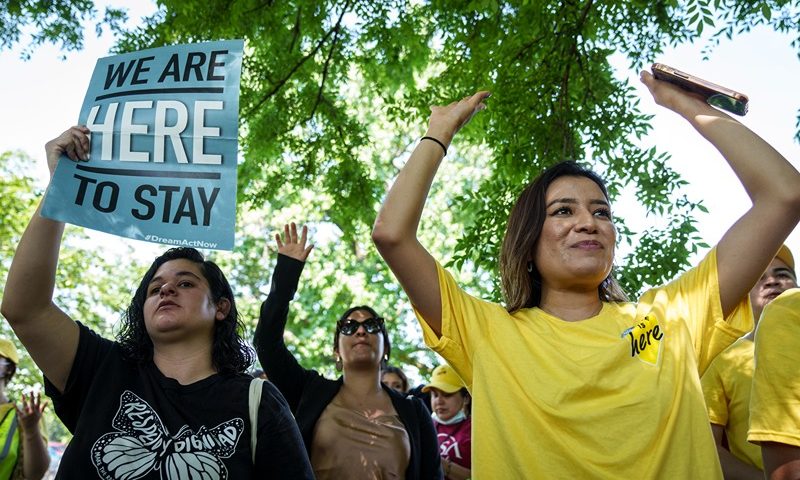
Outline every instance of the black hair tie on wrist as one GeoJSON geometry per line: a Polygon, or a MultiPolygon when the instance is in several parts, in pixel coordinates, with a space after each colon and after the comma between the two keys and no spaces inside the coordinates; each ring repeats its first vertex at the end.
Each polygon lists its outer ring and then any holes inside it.
{"type": "Polygon", "coordinates": [[[433,137],[429,136],[424,136],[419,140],[430,140],[440,145],[444,152],[444,156],[448,155],[447,154],[447,147],[439,140],[433,137]]]}

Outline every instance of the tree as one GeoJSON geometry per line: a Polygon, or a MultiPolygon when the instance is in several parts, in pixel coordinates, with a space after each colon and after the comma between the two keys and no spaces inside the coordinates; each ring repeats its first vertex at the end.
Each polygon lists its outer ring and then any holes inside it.
{"type": "MultiPolygon", "coordinates": [[[[453,101],[484,87],[494,92],[488,111],[481,114],[460,134],[435,184],[422,226],[425,245],[455,270],[469,290],[497,301],[497,253],[511,202],[526,183],[547,166],[567,158],[587,162],[606,177],[612,197],[629,190],[656,221],[645,232],[633,232],[618,218],[621,240],[637,246],[616,273],[633,297],[645,286],[659,284],[686,268],[688,255],[705,246],[696,234],[694,214],[704,206],[682,195],[683,180],[670,168],[667,155],[641,146],[650,128],[630,85],[616,76],[607,59],[613,52],[624,52],[635,69],[654,58],[665,45],[697,40],[705,29],[715,29],[715,39],[764,22],[781,31],[798,32],[799,1],[767,0],[745,3],[728,0],[671,0],[651,1],[433,0],[427,2],[347,0],[225,1],[159,0],[159,10],[131,31],[113,23],[119,52],[169,44],[228,38],[246,39],[240,103],[242,161],[239,171],[240,212],[237,250],[231,255],[213,255],[232,275],[250,329],[275,259],[266,253],[272,233],[286,221],[311,222],[320,234],[335,239],[319,247],[306,270],[289,328],[299,340],[291,346],[313,366],[329,365],[331,322],[351,302],[372,302],[405,325],[409,316],[408,302],[370,243],[369,230],[387,185],[422,131],[429,104],[453,101]]],[[[402,325],[394,336],[398,357],[425,368],[431,358],[417,355],[418,338],[407,339],[402,325]]]]}
{"type": "MultiPolygon", "coordinates": [[[[135,31],[120,33],[119,52],[167,44],[224,38],[246,38],[241,100],[243,162],[239,171],[241,199],[254,215],[277,231],[282,223],[267,219],[310,221],[333,229],[342,239],[313,253],[290,318],[289,344],[308,366],[330,369],[332,322],[348,304],[371,303],[388,317],[402,319],[393,336],[396,358],[426,371],[434,363],[428,354],[420,354],[419,335],[407,340],[408,302],[370,244],[369,230],[387,183],[397,172],[396,160],[406,154],[423,128],[428,104],[447,102],[486,87],[494,92],[496,101],[464,132],[435,185],[423,229],[426,245],[455,268],[474,292],[499,300],[495,274],[497,253],[510,204],[517,193],[540,169],[566,158],[590,160],[608,177],[612,196],[633,185],[649,213],[670,213],[662,227],[647,232],[621,272],[623,283],[633,294],[646,284],[658,284],[686,267],[688,255],[699,247],[692,213],[698,205],[677,194],[682,182],[669,167],[665,156],[653,150],[642,151],[634,142],[648,132],[648,118],[638,113],[631,87],[616,79],[606,57],[620,46],[638,63],[658,52],[664,43],[694,38],[698,33],[675,19],[680,10],[665,3],[530,2],[518,5],[507,2],[436,2],[414,5],[404,2],[332,1],[322,2],[162,2],[160,10],[135,31]],[[665,259],[655,270],[653,258],[665,259]],[[217,21],[223,10],[227,21],[217,21]]],[[[229,269],[246,273],[249,258],[263,258],[265,241],[244,240],[229,269]]],[[[259,290],[272,268],[262,268],[251,275],[235,277],[238,292],[259,290]]],[[[259,295],[248,302],[250,319],[255,318],[259,295]]],[[[622,223],[621,230],[630,241],[634,236],[622,223]]],[[[272,267],[275,258],[262,262],[272,267]]]]}
{"type": "MultiPolygon", "coordinates": [[[[80,50],[83,46],[83,22],[98,17],[93,0],[6,0],[0,7],[0,49],[10,47],[20,42],[27,33],[30,37],[27,45],[22,51],[23,58],[30,58],[33,48],[44,43],[59,44],[62,51],[80,50]]],[[[99,36],[104,24],[117,28],[127,19],[124,10],[109,7],[105,9],[102,20],[95,27],[99,36]]]]}
{"type": "MultiPolygon", "coordinates": [[[[664,44],[696,38],[693,16],[700,3],[654,2],[609,2],[598,4],[591,2],[432,2],[428,3],[347,1],[307,2],[162,2],[160,10],[135,31],[121,33],[120,50],[217,38],[245,37],[247,49],[243,73],[241,107],[245,159],[239,171],[241,198],[251,205],[269,204],[272,210],[299,203],[324,212],[324,219],[338,226],[347,242],[369,251],[368,231],[358,225],[370,225],[388,180],[396,173],[395,158],[407,149],[422,126],[428,104],[446,102],[485,87],[496,93],[488,115],[479,116],[459,140],[459,144],[484,145],[485,160],[464,154],[447,161],[461,167],[480,164],[487,176],[450,185],[454,226],[463,226],[450,261],[454,266],[493,272],[509,206],[516,193],[542,168],[564,159],[590,160],[608,178],[612,196],[630,186],[649,213],[669,214],[663,226],[646,234],[636,253],[629,257],[621,273],[624,285],[634,294],[645,284],[659,283],[685,268],[687,256],[699,247],[692,214],[697,205],[677,193],[682,182],[661,153],[641,149],[635,142],[649,131],[648,118],[638,112],[631,86],[616,79],[607,58],[615,49],[625,51],[636,66],[660,51],[664,44]],[[388,142],[376,140],[378,133],[404,132],[388,142]],[[654,270],[652,259],[659,254],[668,260],[654,270]],[[227,22],[217,22],[218,13],[225,10],[227,22]]],[[[621,225],[622,232],[629,237],[634,234],[621,225]]]]}
{"type": "MultiPolygon", "coordinates": [[[[89,250],[85,248],[88,238],[81,228],[69,226],[65,232],[64,245],[60,259],[55,297],[54,301],[72,316],[105,336],[111,336],[114,323],[130,297],[130,272],[117,270],[110,259],[115,258],[100,247],[89,250]]],[[[3,152],[0,157],[0,210],[4,213],[0,219],[0,256],[0,298],[3,294],[8,270],[19,240],[43,193],[36,185],[31,169],[33,161],[23,153],[3,152]]],[[[0,323],[0,336],[16,342],[20,357],[20,363],[12,383],[9,388],[13,398],[20,398],[20,393],[42,385],[43,381],[39,370],[29,357],[6,321],[2,319],[0,323]]],[[[50,412],[47,419],[49,438],[53,440],[63,439],[68,433],[50,412]]]]}

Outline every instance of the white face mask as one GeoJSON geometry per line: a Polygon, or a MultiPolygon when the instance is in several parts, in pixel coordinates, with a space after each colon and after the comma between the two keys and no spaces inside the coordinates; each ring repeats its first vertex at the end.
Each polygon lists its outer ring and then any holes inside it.
{"type": "Polygon", "coordinates": [[[450,419],[445,421],[440,419],[435,412],[431,414],[432,419],[436,422],[440,424],[447,425],[451,425],[456,424],[466,419],[466,415],[463,411],[460,411],[450,419]]]}

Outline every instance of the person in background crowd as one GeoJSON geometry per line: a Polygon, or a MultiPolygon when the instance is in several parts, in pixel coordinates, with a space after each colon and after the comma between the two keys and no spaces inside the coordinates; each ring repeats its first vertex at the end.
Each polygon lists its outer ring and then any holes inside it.
{"type": "Polygon", "coordinates": [[[431,394],[432,417],[436,428],[443,471],[446,479],[451,480],[464,480],[471,477],[471,434],[472,424],[469,415],[471,398],[463,381],[449,365],[440,365],[434,369],[430,382],[422,390],[431,394]]]}
{"type": "Polygon", "coordinates": [[[800,480],[800,377],[798,373],[800,364],[800,288],[793,288],[784,292],[765,307],[755,335],[755,367],[750,406],[749,441],[760,444],[765,475],[768,480],[800,480]]]}
{"type": "Polygon", "coordinates": [[[382,368],[381,381],[383,384],[401,394],[405,394],[408,390],[408,380],[406,374],[399,368],[391,365],[387,365],[382,368]]]}
{"type": "MultiPolygon", "coordinates": [[[[764,479],[761,447],[747,441],[749,422],[749,409],[754,367],[754,329],[729,347],[714,359],[702,377],[701,382],[713,433],[725,479],[764,479]],[[723,445],[727,439],[727,448],[723,445]]],[[[756,325],[765,305],[786,290],[797,286],[793,255],[784,244],[770,264],[766,271],[751,290],[749,296],[756,325]]]]}
{"type": "Polygon", "coordinates": [[[387,386],[401,393],[413,396],[421,400],[430,414],[430,392],[423,391],[424,383],[410,389],[407,377],[403,371],[397,367],[391,366],[385,366],[382,371],[382,383],[387,386]]]}
{"type": "Polygon", "coordinates": [[[21,408],[16,405],[8,398],[6,390],[15,373],[20,358],[13,342],[5,338],[0,338],[0,480],[41,479],[49,468],[50,460],[45,437],[42,430],[42,415],[47,403],[42,401],[38,393],[23,395],[21,408]]]}
{"type": "Polygon", "coordinates": [[[737,120],[711,106],[697,96],[642,72],[641,79],[657,103],[678,114],[718,149],[752,200],[752,205],[699,264],[666,285],[648,290],[634,303],[629,302],[612,275],[617,233],[605,183],[597,174],[570,160],[551,166],[523,190],[509,216],[500,256],[501,283],[506,301],[503,306],[468,295],[422,245],[416,235],[429,188],[455,134],[484,106],[490,92],[480,92],[446,106],[432,107],[427,131],[392,184],[374,225],[373,240],[410,299],[422,327],[425,343],[442,356],[470,388],[473,399],[473,475],[477,478],[715,478],[722,477],[699,380],[713,357],[753,327],[746,296],[800,218],[800,173],[773,148],[737,120]]]}
{"type": "Polygon", "coordinates": [[[276,234],[278,256],[268,297],[262,304],[254,341],[260,362],[270,379],[285,396],[300,428],[317,480],[376,478],[434,479],[441,478],[441,472],[435,430],[426,409],[418,399],[401,394],[381,384],[381,365],[389,360],[391,347],[384,320],[369,306],[357,306],[347,309],[336,322],[333,343],[336,365],[342,376],[336,380],[326,379],[316,371],[303,368],[283,342],[290,302],[296,291],[300,276],[312,247],[307,245],[307,227],[298,235],[296,224],[285,225],[283,238],[276,234]]]}
{"type": "MultiPolygon", "coordinates": [[[[2,313],[45,376],[45,388],[56,413],[73,436],[60,462],[57,478],[82,479],[94,474],[105,479],[229,478],[240,479],[283,478],[314,478],[297,426],[283,398],[274,386],[265,381],[260,399],[250,392],[253,378],[246,374],[254,356],[240,336],[241,326],[231,288],[221,269],[192,248],[173,248],[156,258],[142,278],[126,312],[116,341],[105,339],[61,310],[52,302],[64,223],[42,217],[40,205],[20,240],[10,268],[2,301],[2,313]],[[251,405],[258,418],[251,417],[251,405]]],[[[45,145],[51,177],[62,154],[74,161],[87,159],[90,146],[87,127],[73,127],[45,145]]]]}

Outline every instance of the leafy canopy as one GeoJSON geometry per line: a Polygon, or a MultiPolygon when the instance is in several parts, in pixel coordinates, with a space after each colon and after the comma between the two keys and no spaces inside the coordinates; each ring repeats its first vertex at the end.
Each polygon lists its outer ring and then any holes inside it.
{"type": "MultiPolygon", "coordinates": [[[[269,235],[288,221],[313,224],[319,239],[291,313],[289,341],[308,367],[329,366],[333,319],[352,303],[369,303],[399,323],[392,334],[398,358],[428,371],[432,358],[421,350],[406,299],[371,244],[369,232],[384,192],[425,127],[429,105],[451,102],[482,88],[494,92],[487,109],[459,134],[432,188],[419,235],[435,256],[453,267],[469,291],[498,301],[497,254],[510,206],[523,186],[550,164],[569,158],[588,163],[606,178],[612,198],[629,191],[655,221],[645,232],[634,232],[618,217],[621,241],[634,246],[616,271],[624,288],[634,296],[646,286],[662,283],[687,267],[689,255],[706,246],[697,235],[694,216],[705,207],[681,194],[684,181],[671,168],[666,154],[642,146],[650,128],[648,116],[641,114],[633,88],[613,70],[608,60],[611,53],[623,52],[634,69],[649,63],[668,45],[697,40],[705,29],[715,29],[707,52],[721,36],[731,36],[763,23],[781,32],[800,32],[799,0],[742,2],[727,0],[594,1],[494,0],[371,1],[159,0],[157,12],[129,31],[122,26],[123,12],[111,9],[102,20],[120,37],[115,49],[119,52],[169,44],[244,37],[246,42],[240,105],[242,157],[239,172],[239,244],[233,255],[214,255],[236,284],[251,329],[274,261],[269,235]]],[[[8,2],[0,8],[0,49],[19,41],[20,24],[34,25],[32,43],[60,42],[65,50],[81,47],[79,20],[97,17],[91,1],[76,2],[8,2]]]]}

